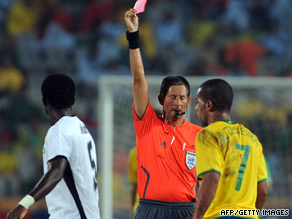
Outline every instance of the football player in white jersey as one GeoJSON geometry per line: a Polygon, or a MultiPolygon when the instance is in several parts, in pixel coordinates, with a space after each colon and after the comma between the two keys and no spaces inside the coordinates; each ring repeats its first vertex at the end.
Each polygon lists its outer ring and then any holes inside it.
{"type": "Polygon", "coordinates": [[[7,215],[7,219],[20,219],[25,216],[29,207],[41,198],[46,197],[47,206],[50,215],[50,219],[100,219],[99,202],[99,197],[97,185],[97,165],[96,150],[94,141],[83,122],[77,117],[73,115],[72,109],[75,99],[75,82],[69,77],[62,74],[51,74],[43,82],[41,88],[43,105],[51,124],[46,136],[43,151],[44,175],[28,195],[25,196],[7,215]]]}

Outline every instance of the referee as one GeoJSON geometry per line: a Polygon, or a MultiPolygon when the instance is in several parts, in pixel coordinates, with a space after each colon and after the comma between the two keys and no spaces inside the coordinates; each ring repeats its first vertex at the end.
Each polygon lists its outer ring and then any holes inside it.
{"type": "Polygon", "coordinates": [[[139,46],[138,19],[134,9],[131,9],[125,13],[125,21],[128,28],[127,34],[127,38],[129,42],[130,56],[130,61],[133,79],[133,113],[136,136],[138,192],[140,201],[134,218],[139,219],[183,219],[192,218],[196,196],[196,151],[195,144],[196,136],[202,128],[185,120],[184,116],[187,112],[190,101],[190,86],[188,81],[182,76],[170,76],[163,79],[157,101],[162,105],[163,111],[162,116],[157,115],[149,102],[149,98],[148,85],[146,80],[139,46]]]}

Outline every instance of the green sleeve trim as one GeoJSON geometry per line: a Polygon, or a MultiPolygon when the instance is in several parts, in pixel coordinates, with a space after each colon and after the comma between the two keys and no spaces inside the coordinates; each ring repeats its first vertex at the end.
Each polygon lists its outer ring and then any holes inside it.
{"type": "Polygon", "coordinates": [[[262,182],[267,181],[267,178],[264,179],[259,181],[258,180],[258,184],[262,182]]]}
{"type": "Polygon", "coordinates": [[[197,176],[199,178],[205,174],[211,172],[215,172],[219,174],[220,176],[221,174],[221,172],[213,169],[203,172],[197,176]]]}

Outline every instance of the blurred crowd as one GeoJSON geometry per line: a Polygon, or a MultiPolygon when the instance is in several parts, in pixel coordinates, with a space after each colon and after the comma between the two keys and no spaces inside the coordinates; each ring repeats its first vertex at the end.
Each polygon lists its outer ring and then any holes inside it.
{"type": "MultiPolygon", "coordinates": [[[[60,72],[68,74],[75,78],[78,86],[79,96],[87,100],[86,109],[81,116],[93,131],[98,128],[91,100],[96,100],[97,94],[96,85],[101,75],[130,75],[128,52],[128,46],[125,36],[124,12],[135,5],[136,0],[0,0],[0,165],[0,197],[26,193],[41,175],[41,152],[45,133],[49,125],[40,103],[41,99],[33,101],[28,92],[35,89],[34,95],[38,96],[41,80],[46,75],[60,72]]],[[[288,77],[292,76],[292,1],[288,0],[154,0],[148,0],[145,13],[139,15],[142,54],[147,75],[159,75],[180,74],[188,76],[255,76],[288,77]]]]}

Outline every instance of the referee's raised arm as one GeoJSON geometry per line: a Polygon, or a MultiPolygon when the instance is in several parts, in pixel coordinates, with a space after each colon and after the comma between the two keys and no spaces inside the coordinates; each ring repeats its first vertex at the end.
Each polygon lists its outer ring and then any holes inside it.
{"type": "Polygon", "coordinates": [[[142,118],[147,107],[149,101],[149,97],[148,86],[145,76],[144,68],[140,50],[139,46],[138,17],[136,14],[134,9],[129,9],[125,14],[125,22],[127,26],[128,30],[126,34],[127,34],[127,39],[129,42],[130,57],[130,61],[131,69],[133,77],[133,100],[135,111],[138,117],[142,118]]]}

